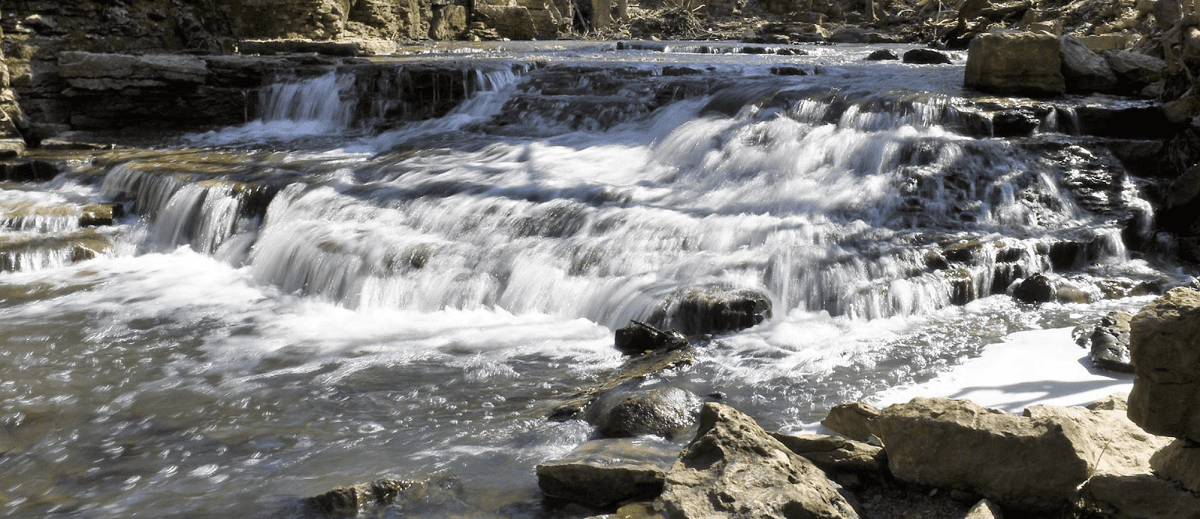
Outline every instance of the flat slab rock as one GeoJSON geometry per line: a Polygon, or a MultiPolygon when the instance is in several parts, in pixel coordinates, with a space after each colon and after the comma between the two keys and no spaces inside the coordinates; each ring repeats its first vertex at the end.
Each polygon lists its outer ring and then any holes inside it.
{"type": "Polygon", "coordinates": [[[669,443],[639,438],[593,440],[585,443],[561,459],[540,463],[536,469],[539,486],[547,496],[565,499],[598,508],[630,500],[655,498],[662,490],[666,473],[678,455],[678,448],[669,443]]]}

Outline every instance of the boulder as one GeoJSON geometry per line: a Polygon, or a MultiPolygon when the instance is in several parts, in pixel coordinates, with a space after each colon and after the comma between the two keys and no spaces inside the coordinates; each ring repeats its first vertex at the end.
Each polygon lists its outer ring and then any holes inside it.
{"type": "Polygon", "coordinates": [[[1086,333],[1079,338],[1080,344],[1090,349],[1089,357],[1094,365],[1099,368],[1117,372],[1130,373],[1134,372],[1129,353],[1129,344],[1130,322],[1133,317],[1130,313],[1118,310],[1105,315],[1094,327],[1090,333],[1086,333]]]}
{"type": "Polygon", "coordinates": [[[1020,33],[990,33],[980,35],[972,41],[969,48],[964,80],[965,86],[992,93],[1046,96],[1063,94],[1066,88],[1061,68],[1060,46],[1058,38],[1048,34],[1020,33]]]}
{"type": "Polygon", "coordinates": [[[1127,418],[1125,412],[1117,410],[1092,410],[1080,407],[1061,407],[1037,405],[1025,410],[1024,417],[1062,424],[1076,451],[1077,457],[1088,464],[1089,474],[1132,475],[1150,473],[1151,459],[1155,452],[1169,444],[1170,438],[1148,434],[1127,418]]]}
{"type": "Polygon", "coordinates": [[[688,339],[675,330],[664,331],[648,324],[637,321],[631,321],[631,324],[617,330],[614,337],[615,348],[627,354],[640,354],[647,351],[659,351],[679,349],[688,346],[688,339]]]}
{"type": "Polygon", "coordinates": [[[835,436],[810,434],[796,435],[775,433],[771,435],[794,453],[806,458],[831,475],[838,473],[850,473],[880,476],[886,471],[886,457],[882,447],[835,436]]]}
{"type": "Polygon", "coordinates": [[[1112,50],[1104,52],[1104,57],[1115,74],[1118,81],[1118,88],[1125,91],[1136,92],[1150,84],[1162,79],[1167,66],[1164,60],[1144,54],[1125,50],[1112,50]]]}
{"type": "Polygon", "coordinates": [[[944,53],[930,49],[913,49],[903,53],[903,62],[909,64],[951,64],[952,62],[949,56],[944,53]]]}
{"type": "Polygon", "coordinates": [[[782,517],[856,518],[860,516],[851,504],[812,462],[792,452],[760,427],[753,419],[726,405],[709,403],[701,408],[699,433],[683,451],[666,476],[663,493],[656,504],[674,519],[733,517],[748,519],[772,519],[782,517]]]}
{"type": "Polygon", "coordinates": [[[596,426],[603,437],[612,438],[653,435],[671,439],[693,425],[701,400],[694,394],[681,388],[663,387],[649,390],[625,391],[617,390],[599,396],[588,408],[589,422],[596,426]]]}
{"type": "Polygon", "coordinates": [[[874,51],[863,60],[871,61],[900,60],[900,58],[894,51],[883,49],[874,51]]]}
{"type": "Polygon", "coordinates": [[[1135,371],[1135,380],[1129,399],[1128,417],[1147,431],[1162,436],[1184,437],[1194,440],[1200,439],[1200,291],[1189,288],[1180,287],[1171,290],[1146,306],[1134,316],[1130,326],[1130,352],[1135,371]]]}
{"type": "Polygon", "coordinates": [[[79,51],[70,51],[59,54],[58,75],[73,87],[86,90],[119,90],[127,88],[161,87],[171,85],[199,85],[204,83],[209,71],[205,61],[195,56],[168,54],[129,55],[123,54],[101,54],[79,51]]]}
{"type": "Polygon", "coordinates": [[[1052,301],[1054,297],[1054,284],[1048,277],[1042,274],[1036,274],[1020,282],[1013,290],[1012,297],[1020,302],[1030,304],[1037,304],[1052,301]]]}
{"type": "Polygon", "coordinates": [[[1088,480],[1080,490],[1075,506],[1076,517],[1089,517],[1113,519],[1196,519],[1196,511],[1200,509],[1200,498],[1175,483],[1147,474],[1131,476],[1098,475],[1088,480]]]}
{"type": "Polygon", "coordinates": [[[1200,443],[1185,439],[1177,439],[1164,448],[1156,452],[1150,460],[1150,465],[1157,476],[1180,484],[1189,491],[1200,494],[1200,443]]]}
{"type": "Polygon", "coordinates": [[[852,402],[839,404],[833,407],[822,421],[822,425],[848,438],[862,442],[867,442],[872,435],[871,422],[881,414],[878,409],[868,404],[860,402],[852,402]]]}
{"type": "Polygon", "coordinates": [[[604,439],[586,442],[561,459],[538,464],[536,468],[539,488],[548,496],[574,501],[591,507],[600,508],[635,499],[653,499],[661,493],[666,473],[678,455],[678,448],[668,443],[636,439],[604,439]]]}
{"type": "Polygon", "coordinates": [[[992,500],[1007,508],[1039,513],[1055,511],[1068,504],[1078,486],[1088,478],[1088,462],[1080,458],[1068,430],[1071,426],[1051,419],[1022,417],[982,407],[969,401],[940,398],[916,398],[908,403],[889,406],[873,422],[873,429],[884,445],[888,459],[888,467],[896,479],[911,483],[969,491],[992,500]]]}
{"type": "Polygon", "coordinates": [[[1065,35],[1060,38],[1061,71],[1066,83],[1066,91],[1073,93],[1091,93],[1095,92],[1106,93],[1113,92],[1117,85],[1117,77],[1104,57],[1092,51],[1079,39],[1069,35],[1065,35]]]}
{"type": "Polygon", "coordinates": [[[720,285],[707,285],[683,290],[667,296],[648,320],[658,327],[675,329],[689,335],[724,333],[746,329],[768,320],[772,314],[772,303],[767,295],[757,290],[732,288],[720,285]]]}

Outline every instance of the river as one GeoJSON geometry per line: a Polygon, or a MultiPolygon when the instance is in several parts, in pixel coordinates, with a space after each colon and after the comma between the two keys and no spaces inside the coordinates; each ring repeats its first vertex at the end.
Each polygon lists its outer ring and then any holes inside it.
{"type": "MultiPolygon", "coordinates": [[[[1094,137],[1079,134],[1072,110],[1097,100],[1057,99],[1029,137],[996,138],[991,115],[1020,104],[963,90],[962,64],[922,66],[862,60],[875,46],[804,46],[805,56],[714,45],[517,44],[443,49],[375,60],[383,64],[454,62],[468,68],[470,98],[444,117],[385,125],[386,98],[372,120],[346,116],[359,104],[354,78],[335,70],[266,87],[247,124],[198,132],[164,133],[112,151],[38,152],[59,162],[64,172],[51,182],[1,185],[0,203],[12,211],[110,201],[122,203],[128,215],[87,235],[105,243],[90,260],[58,252],[22,252],[0,281],[0,509],[7,517],[289,517],[301,498],[382,477],[437,481],[443,490],[407,503],[403,517],[559,517],[574,514],[542,505],[534,465],[561,456],[595,434],[583,420],[547,421],[553,405],[618,369],[625,359],[613,346],[614,329],[649,317],[670,298],[697,286],[754,290],[772,301],[772,318],[747,330],[695,338],[697,361],[642,381],[644,387],[671,386],[722,399],[773,429],[799,429],[821,419],[830,406],[933,377],[1015,332],[1086,324],[1113,309],[1137,308],[1152,292],[1187,281],[1177,266],[1129,250],[1128,236],[1144,239],[1150,214],[1134,176],[1094,137]],[[1044,272],[1060,285],[1060,301],[1019,304],[1008,295],[1014,282],[1044,272]]],[[[43,243],[78,238],[77,214],[46,209],[36,218],[7,218],[8,238],[34,235],[43,243]]]]}

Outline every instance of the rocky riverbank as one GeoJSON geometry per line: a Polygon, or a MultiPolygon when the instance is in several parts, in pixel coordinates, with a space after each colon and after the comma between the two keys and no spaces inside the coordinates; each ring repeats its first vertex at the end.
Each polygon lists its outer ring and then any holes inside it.
{"type": "MultiPolygon", "coordinates": [[[[941,519],[1018,517],[1039,518],[1192,518],[1200,506],[1200,479],[1196,472],[1196,381],[1200,372],[1192,327],[1200,326],[1200,291],[1181,287],[1152,302],[1131,319],[1133,360],[1139,368],[1131,395],[1117,394],[1081,407],[1030,406],[1019,414],[985,408],[967,400],[922,397],[880,409],[858,401],[835,406],[822,423],[832,434],[788,434],[766,431],[751,417],[726,404],[665,389],[644,393],[625,391],[594,405],[587,418],[597,424],[597,437],[562,458],[539,463],[536,475],[548,508],[563,517],[647,518],[758,517],[896,518],[913,517],[941,519]],[[684,446],[667,440],[680,433],[693,438],[684,446]]],[[[463,506],[453,479],[415,482],[383,480],[338,490],[297,503],[297,508],[314,517],[350,517],[430,506],[463,506]]]]}

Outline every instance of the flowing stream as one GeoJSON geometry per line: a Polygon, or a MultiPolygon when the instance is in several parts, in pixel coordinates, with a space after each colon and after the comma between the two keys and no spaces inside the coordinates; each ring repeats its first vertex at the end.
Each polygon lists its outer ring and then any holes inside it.
{"type": "Polygon", "coordinates": [[[64,172],[51,183],[2,185],[5,267],[0,279],[0,509],[7,517],[290,517],[299,498],[385,477],[437,481],[446,492],[405,504],[404,517],[558,517],[540,498],[533,466],[570,451],[595,433],[583,420],[547,421],[553,405],[619,368],[625,359],[613,346],[614,329],[649,317],[678,295],[698,286],[753,290],[772,301],[772,318],[750,329],[696,338],[697,360],[641,382],[720,396],[770,429],[797,429],[821,419],[830,406],[931,377],[1017,330],[1083,325],[1112,309],[1135,308],[1156,290],[1184,281],[1173,266],[1130,252],[1129,239],[1148,240],[1151,215],[1134,177],[1098,139],[1079,134],[1072,117],[1085,100],[1066,99],[1041,112],[1030,135],[999,139],[994,114],[1019,105],[962,90],[962,61],[936,67],[862,61],[870,47],[805,47],[809,55],[722,53],[699,47],[595,47],[441,53],[377,61],[398,68],[415,60],[462,64],[469,98],[444,116],[396,123],[394,99],[360,96],[355,77],[340,69],[318,77],[283,79],[262,90],[258,111],[246,125],[161,138],[137,148],[61,155],[64,172]],[[1019,305],[1009,295],[1015,283],[1040,272],[1058,283],[1059,301],[1019,305]],[[120,202],[128,214],[109,227],[81,228],[74,207],[96,200],[120,202]]]}

